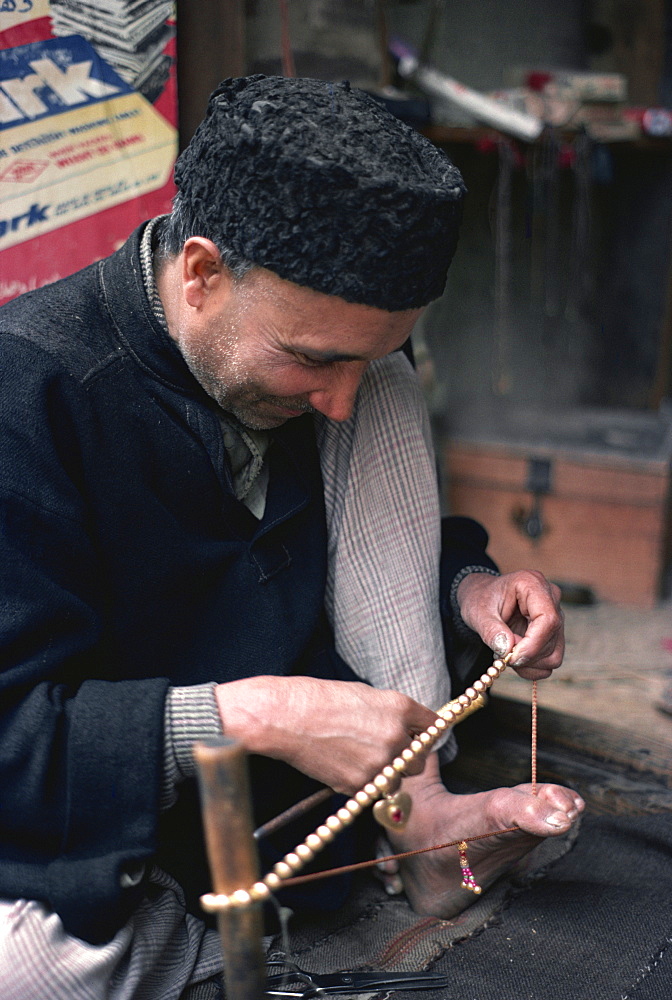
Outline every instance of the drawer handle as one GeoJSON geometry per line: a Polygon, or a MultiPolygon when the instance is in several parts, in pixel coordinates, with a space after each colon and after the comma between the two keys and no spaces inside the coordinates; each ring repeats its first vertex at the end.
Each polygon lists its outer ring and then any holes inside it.
{"type": "Polygon", "coordinates": [[[548,458],[528,458],[526,488],[532,495],[532,507],[527,511],[522,507],[515,508],[511,516],[513,522],[524,536],[536,542],[545,533],[547,529],[542,517],[542,508],[541,497],[551,491],[552,463],[548,458]]]}
{"type": "Polygon", "coordinates": [[[522,507],[518,507],[514,509],[511,515],[511,519],[522,534],[533,541],[537,541],[545,533],[547,529],[542,517],[541,503],[540,494],[533,494],[532,507],[528,510],[522,507]]]}

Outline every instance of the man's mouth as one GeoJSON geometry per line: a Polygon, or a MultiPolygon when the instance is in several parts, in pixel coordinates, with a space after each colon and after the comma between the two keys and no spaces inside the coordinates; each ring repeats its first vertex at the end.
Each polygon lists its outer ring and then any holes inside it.
{"type": "Polygon", "coordinates": [[[289,417],[294,417],[302,415],[306,413],[310,413],[314,412],[313,407],[306,403],[302,404],[289,405],[275,399],[271,404],[285,415],[289,417]]]}

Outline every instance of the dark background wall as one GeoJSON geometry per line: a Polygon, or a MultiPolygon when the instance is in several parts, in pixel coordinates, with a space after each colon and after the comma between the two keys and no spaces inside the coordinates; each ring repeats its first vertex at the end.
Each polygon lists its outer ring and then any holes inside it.
{"type": "MultiPolygon", "coordinates": [[[[497,201],[502,172],[499,152],[466,143],[448,143],[446,148],[465,176],[469,191],[462,237],[443,300],[431,309],[426,325],[426,338],[434,354],[447,408],[474,401],[480,410],[496,409],[501,400],[537,406],[593,405],[644,408],[657,405],[669,382],[669,359],[660,356],[666,331],[666,304],[672,223],[672,157],[669,144],[633,143],[585,144],[559,135],[536,151],[519,146],[510,172],[510,197],[497,201]],[[562,166],[548,164],[557,155],[562,166]]],[[[566,67],[623,72],[628,77],[630,103],[654,106],[670,91],[665,70],[666,42],[666,6],[653,0],[570,0],[566,3],[486,0],[451,0],[435,28],[430,53],[436,67],[479,90],[500,89],[517,66],[566,67]]],[[[432,3],[392,4],[389,12],[390,28],[419,45],[432,3]]]]}

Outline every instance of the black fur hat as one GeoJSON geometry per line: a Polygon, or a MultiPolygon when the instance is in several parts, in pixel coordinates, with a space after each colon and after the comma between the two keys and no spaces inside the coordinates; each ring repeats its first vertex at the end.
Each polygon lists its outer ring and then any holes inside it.
{"type": "Polygon", "coordinates": [[[354,302],[394,311],[421,307],[441,295],[457,240],[464,187],[460,173],[444,153],[361,91],[351,89],[349,84],[259,75],[225,81],[211,94],[206,116],[175,166],[175,182],[197,218],[202,235],[218,240],[241,256],[289,281],[354,302]]]}

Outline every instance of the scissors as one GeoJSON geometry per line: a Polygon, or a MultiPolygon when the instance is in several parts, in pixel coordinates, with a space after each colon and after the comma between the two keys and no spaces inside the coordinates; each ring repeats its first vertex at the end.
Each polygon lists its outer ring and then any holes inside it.
{"type": "Polygon", "coordinates": [[[286,971],[268,976],[266,996],[313,998],[332,995],[369,993],[385,990],[440,989],[449,986],[449,977],[438,973],[345,971],[325,974],[308,973],[294,963],[285,960],[268,963],[272,966],[282,966],[286,971]],[[302,988],[299,992],[283,988],[283,985],[301,983],[302,988]]]}

